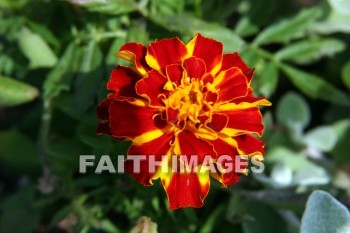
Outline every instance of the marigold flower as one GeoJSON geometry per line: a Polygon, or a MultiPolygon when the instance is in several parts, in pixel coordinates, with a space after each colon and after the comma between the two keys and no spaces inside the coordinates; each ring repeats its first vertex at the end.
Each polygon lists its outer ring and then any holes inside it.
{"type": "Polygon", "coordinates": [[[262,117],[258,105],[271,105],[264,97],[256,98],[250,85],[254,71],[243,62],[237,53],[223,54],[223,44],[214,40],[198,34],[186,45],[177,38],[165,39],[153,42],[147,47],[137,43],[126,43],[115,56],[131,62],[133,66],[117,66],[112,72],[106,88],[112,92],[97,106],[97,116],[101,121],[96,132],[110,135],[118,140],[132,140],[132,145],[128,151],[128,155],[154,155],[157,161],[162,160],[155,171],[151,171],[147,160],[140,161],[141,172],[136,172],[130,161],[126,160],[125,164],[127,172],[133,176],[135,180],[146,186],[152,185],[154,180],[160,178],[168,197],[170,209],[190,206],[195,207],[201,207],[210,187],[210,175],[226,187],[237,182],[240,174],[235,171],[225,171],[217,161],[219,155],[228,155],[234,159],[234,155],[246,155],[263,154],[264,143],[252,135],[261,136],[263,132],[262,117]],[[199,163],[195,170],[187,170],[181,173],[173,168],[174,164],[169,162],[172,155],[177,155],[178,163],[183,163],[183,158],[197,158],[199,163]],[[218,171],[214,173],[207,169],[199,173],[198,169],[203,167],[205,154],[210,156],[218,171]],[[164,172],[163,166],[170,168],[164,172]]]}

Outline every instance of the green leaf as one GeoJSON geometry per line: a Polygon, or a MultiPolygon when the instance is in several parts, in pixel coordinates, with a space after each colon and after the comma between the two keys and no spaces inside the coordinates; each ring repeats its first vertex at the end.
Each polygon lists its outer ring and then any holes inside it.
{"type": "Polygon", "coordinates": [[[350,90],[350,61],[349,61],[343,66],[342,71],[342,79],[346,87],[350,90]]]}
{"type": "Polygon", "coordinates": [[[3,171],[10,172],[20,173],[33,172],[37,172],[40,166],[40,159],[39,152],[34,142],[20,132],[16,130],[12,130],[8,131],[0,131],[0,159],[3,171]]]}
{"type": "Polygon", "coordinates": [[[134,1],[132,0],[108,0],[104,1],[88,0],[83,1],[75,0],[70,0],[71,3],[77,4],[83,7],[87,8],[87,10],[92,12],[96,12],[113,15],[116,15],[129,13],[136,10],[136,5],[134,1]]]}
{"type": "Polygon", "coordinates": [[[34,204],[36,195],[34,187],[27,187],[22,189],[16,193],[11,192],[10,196],[2,201],[0,205],[1,206],[2,214],[0,217],[0,232],[11,232],[22,233],[35,232],[40,221],[40,211],[34,204]]]}
{"type": "Polygon", "coordinates": [[[320,15],[320,10],[317,8],[308,9],[302,10],[299,14],[292,18],[286,19],[278,23],[272,25],[267,28],[260,33],[256,38],[253,43],[255,45],[262,45],[275,42],[286,43],[295,38],[298,38],[304,35],[306,31],[310,24],[316,20],[320,15]]]}
{"type": "Polygon", "coordinates": [[[323,39],[319,40],[303,40],[287,46],[276,53],[275,56],[277,59],[282,60],[292,61],[299,64],[308,64],[313,62],[325,56],[331,56],[342,51],[346,48],[346,44],[343,41],[335,39],[323,39]]]}
{"type": "Polygon", "coordinates": [[[183,12],[185,5],[185,1],[183,0],[174,1],[172,0],[159,0],[155,1],[151,1],[150,4],[150,11],[152,15],[158,14],[166,16],[172,16],[183,12]]]}
{"type": "Polygon", "coordinates": [[[266,156],[266,163],[282,163],[286,164],[293,173],[293,179],[292,184],[297,185],[303,186],[316,185],[322,185],[326,184],[330,182],[330,177],[326,170],[322,167],[318,166],[307,159],[303,154],[297,153],[288,149],[281,147],[276,147],[270,150],[266,156]]]}
{"type": "Polygon", "coordinates": [[[247,220],[242,223],[242,228],[244,233],[253,233],[270,232],[272,228],[274,232],[287,232],[286,225],[287,225],[279,215],[275,209],[268,205],[264,204],[260,202],[252,201],[248,200],[244,205],[245,207],[244,209],[248,212],[249,216],[246,216],[247,220]],[[275,221],[271,221],[272,218],[275,221]]]}
{"type": "Polygon", "coordinates": [[[36,98],[38,97],[39,93],[38,89],[25,83],[16,80],[11,78],[3,77],[0,76],[0,108],[5,107],[10,107],[26,103],[32,101],[36,98]]]}
{"type": "Polygon", "coordinates": [[[289,128],[293,128],[295,127],[303,129],[304,128],[309,124],[311,116],[310,115],[310,110],[308,106],[306,101],[299,95],[295,93],[291,92],[285,94],[279,102],[277,106],[277,114],[276,116],[278,121],[285,126],[289,128]]]}
{"type": "Polygon", "coordinates": [[[253,85],[255,85],[259,91],[263,96],[269,97],[275,92],[278,82],[279,73],[276,64],[273,62],[269,62],[268,64],[264,65],[262,69],[257,70],[256,74],[258,75],[253,80],[253,85]]]}
{"type": "Polygon", "coordinates": [[[316,75],[308,73],[293,67],[286,65],[281,65],[282,70],[283,70],[294,85],[301,91],[306,95],[311,97],[316,98],[338,104],[345,105],[350,105],[350,101],[348,97],[341,91],[324,80],[320,77],[316,75]]]}
{"type": "Polygon", "coordinates": [[[304,214],[302,219],[301,228],[301,233],[328,233],[332,232],[337,233],[344,233],[350,231],[350,219],[349,210],[343,205],[328,193],[323,191],[313,191],[308,200],[304,214]]]}
{"type": "Polygon", "coordinates": [[[330,4],[334,11],[345,13],[350,13],[350,2],[345,0],[328,0],[329,4],[330,4]]]}
{"type": "Polygon", "coordinates": [[[78,46],[73,42],[68,45],[64,53],[55,67],[49,74],[46,79],[43,86],[44,88],[44,93],[43,98],[50,98],[58,96],[62,91],[66,91],[70,89],[70,83],[73,76],[75,63],[80,60],[80,51],[78,46]]]}
{"type": "Polygon", "coordinates": [[[39,35],[32,32],[28,28],[23,27],[19,33],[18,37],[18,41],[20,48],[25,56],[29,59],[30,63],[30,68],[34,69],[39,68],[44,68],[51,67],[55,65],[57,61],[57,57],[51,49],[43,39],[39,35]]]}
{"type": "Polygon", "coordinates": [[[78,76],[75,83],[75,102],[77,110],[80,114],[84,113],[93,103],[97,95],[98,90],[102,81],[102,69],[101,65],[102,61],[102,53],[100,49],[98,44],[93,40],[91,40],[85,49],[82,59],[78,76]]]}
{"type": "Polygon", "coordinates": [[[209,217],[201,227],[199,231],[197,232],[202,233],[209,233],[213,232],[215,225],[215,224],[217,221],[217,219],[221,217],[224,210],[225,210],[225,206],[223,204],[219,206],[211,213],[211,214],[209,217]]]}
{"type": "Polygon", "coordinates": [[[272,181],[282,187],[285,186],[289,186],[292,182],[293,176],[291,168],[285,163],[281,162],[279,162],[274,165],[271,171],[271,172],[270,176],[272,181]]]}
{"type": "Polygon", "coordinates": [[[205,36],[210,37],[223,43],[224,45],[224,52],[241,51],[245,43],[244,41],[231,30],[218,24],[212,23],[208,23],[192,16],[186,14],[182,14],[177,16],[165,18],[164,19],[160,18],[155,19],[158,23],[171,30],[179,31],[188,35],[192,36],[198,32],[205,36]]]}
{"type": "Polygon", "coordinates": [[[350,157],[348,152],[349,148],[350,128],[350,120],[342,120],[337,122],[332,126],[336,134],[338,139],[331,153],[337,163],[342,164],[350,164],[350,157]]]}
{"type": "Polygon", "coordinates": [[[318,33],[325,34],[329,34],[339,32],[346,33],[350,33],[349,15],[350,15],[349,13],[345,13],[341,12],[331,11],[329,15],[324,21],[317,23],[316,23],[310,27],[310,30],[312,30],[318,33]]]}
{"type": "Polygon", "coordinates": [[[235,33],[240,36],[243,37],[251,36],[256,34],[259,30],[259,29],[256,25],[252,23],[249,17],[245,16],[243,16],[238,22],[236,25],[235,29],[235,33]]]}
{"type": "Polygon", "coordinates": [[[329,152],[335,145],[337,140],[337,136],[335,132],[332,127],[328,126],[320,126],[318,127],[313,129],[306,134],[304,138],[304,141],[307,146],[314,149],[325,152],[329,152]]]}

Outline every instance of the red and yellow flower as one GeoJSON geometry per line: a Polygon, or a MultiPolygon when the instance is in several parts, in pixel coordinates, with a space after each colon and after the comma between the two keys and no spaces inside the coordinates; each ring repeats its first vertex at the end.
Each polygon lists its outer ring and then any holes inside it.
{"type": "MultiPolygon", "coordinates": [[[[153,180],[160,178],[167,194],[170,209],[189,206],[201,207],[210,187],[210,175],[222,183],[226,187],[238,181],[240,175],[234,171],[226,172],[221,170],[216,173],[189,171],[182,173],[172,170],[172,166],[169,162],[172,155],[181,155],[190,158],[195,155],[201,163],[197,166],[201,168],[204,156],[210,155],[213,162],[217,167],[216,159],[221,155],[228,155],[234,159],[234,155],[263,155],[264,144],[253,135],[261,136],[263,132],[262,117],[258,105],[271,105],[264,97],[256,98],[250,85],[253,77],[254,70],[249,68],[241,59],[237,53],[223,54],[223,44],[214,40],[198,34],[186,45],[177,38],[165,39],[153,42],[147,47],[137,43],[126,43],[115,56],[131,62],[133,66],[117,66],[112,72],[106,88],[112,92],[97,106],[97,115],[101,121],[96,132],[110,135],[118,140],[132,140],[132,145],[128,151],[128,155],[153,155],[162,162],[155,171],[151,171],[148,161],[141,161],[141,173],[136,173],[132,165],[126,161],[126,171],[132,175],[134,179],[146,186],[153,184],[153,180]],[[161,166],[169,166],[165,173],[161,166]]],[[[178,156],[178,163],[182,162],[182,157],[178,156]]]]}

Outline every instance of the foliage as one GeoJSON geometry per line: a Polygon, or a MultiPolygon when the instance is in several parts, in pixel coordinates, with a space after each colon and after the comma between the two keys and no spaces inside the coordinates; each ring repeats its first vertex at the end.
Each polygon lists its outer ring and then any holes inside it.
{"type": "Polygon", "coordinates": [[[47,0],[0,0],[0,232],[158,232],[241,232],[245,233],[276,232],[349,232],[350,167],[349,140],[350,134],[350,23],[350,2],[337,0],[311,1],[246,0],[238,1],[210,0],[71,0],[67,1],[47,0]],[[78,174],[80,154],[111,155],[125,154],[128,144],[95,134],[96,125],[95,106],[106,94],[105,86],[111,69],[122,62],[113,56],[123,43],[134,41],[145,44],[155,39],[177,36],[186,41],[197,32],[222,41],[226,52],[239,51],[249,65],[256,68],[253,84],[256,95],[266,95],[274,106],[264,113],[266,152],[265,158],[266,170],[261,174],[252,174],[231,187],[222,190],[213,180],[215,188],[208,196],[204,207],[200,209],[187,208],[171,212],[166,205],[166,198],[159,186],[143,187],[124,174],[95,174],[91,168],[87,174],[78,174]]]}

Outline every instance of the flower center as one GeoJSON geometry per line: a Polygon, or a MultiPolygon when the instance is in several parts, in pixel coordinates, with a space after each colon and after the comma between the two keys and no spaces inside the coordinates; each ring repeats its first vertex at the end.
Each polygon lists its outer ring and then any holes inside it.
{"type": "MultiPolygon", "coordinates": [[[[200,121],[198,118],[202,111],[204,100],[203,94],[201,90],[203,85],[203,81],[188,78],[184,78],[181,82],[181,85],[177,86],[173,84],[172,91],[173,91],[166,100],[164,100],[167,107],[178,110],[178,121],[189,120],[195,123],[199,123],[200,121]]],[[[168,85],[166,84],[165,89],[168,85]]]]}

